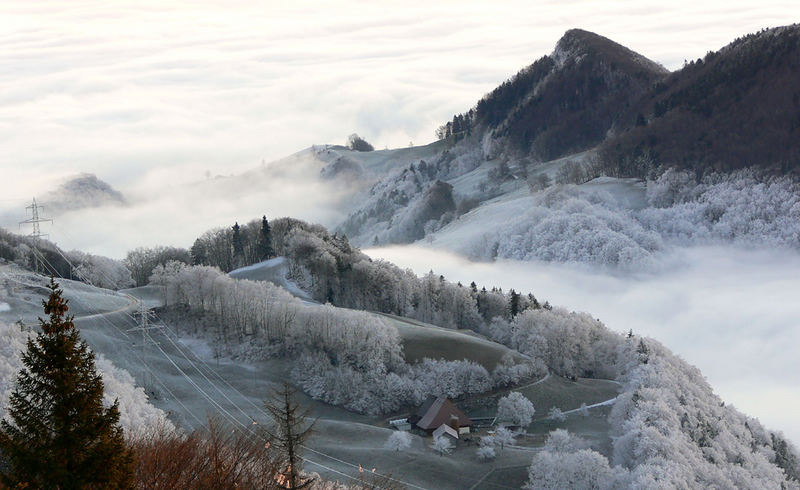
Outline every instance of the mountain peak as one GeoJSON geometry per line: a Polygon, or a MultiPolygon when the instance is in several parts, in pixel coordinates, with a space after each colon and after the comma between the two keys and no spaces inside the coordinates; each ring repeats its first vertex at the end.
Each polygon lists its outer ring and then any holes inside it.
{"type": "Polygon", "coordinates": [[[64,211],[95,207],[106,205],[123,205],[127,204],[125,197],[108,183],[100,179],[95,174],[83,173],[66,180],[56,189],[48,193],[45,199],[49,206],[60,211],[64,211]]]}
{"type": "Polygon", "coordinates": [[[656,74],[665,74],[669,72],[661,65],[630,49],[607,38],[592,32],[581,29],[575,28],[567,31],[557,43],[551,56],[558,67],[562,67],[569,61],[578,62],[588,56],[593,57],[598,57],[612,64],[634,70],[643,70],[656,74]]]}

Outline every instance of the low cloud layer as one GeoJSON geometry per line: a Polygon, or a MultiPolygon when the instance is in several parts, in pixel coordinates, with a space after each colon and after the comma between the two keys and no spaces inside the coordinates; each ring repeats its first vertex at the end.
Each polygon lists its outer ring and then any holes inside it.
{"type": "Polygon", "coordinates": [[[800,287],[800,254],[789,252],[759,252],[723,247],[701,247],[679,250],[664,259],[667,272],[636,276],[599,273],[589,268],[534,262],[500,261],[492,263],[471,262],[450,253],[409,246],[379,248],[366,251],[374,258],[383,258],[422,274],[432,269],[450,280],[534,292],[539,299],[579,311],[585,311],[600,319],[611,329],[654,337],[700,369],[723,400],[756,417],[774,430],[783,430],[796,444],[800,444],[800,423],[796,416],[796,408],[800,403],[800,362],[794,346],[800,345],[800,287]]]}
{"type": "Polygon", "coordinates": [[[202,179],[205,173],[229,175],[317,143],[340,143],[354,130],[382,149],[433,140],[434,129],[453,114],[470,108],[478,98],[524,66],[549,52],[566,29],[578,26],[604,34],[674,69],[744,33],[797,20],[795,2],[772,0],[752,7],[729,2],[664,2],[604,3],[582,0],[569,2],[380,2],[294,3],[292,7],[260,2],[194,2],[183,4],[156,2],[5,2],[0,8],[3,24],[0,30],[0,134],[3,199],[28,199],[55,180],[80,172],[93,173],[127,195],[135,190],[202,179]]]}
{"type": "MultiPolygon", "coordinates": [[[[141,190],[125,196],[125,202],[73,209],[64,208],[48,201],[39,201],[43,206],[41,217],[53,218],[53,222],[41,223],[41,231],[64,250],[77,250],[122,259],[128,250],[142,246],[168,245],[188,248],[204,232],[212,228],[233,226],[234,222],[244,223],[265,215],[270,219],[289,216],[330,226],[344,218],[342,203],[350,194],[350,189],[340,181],[326,181],[318,178],[322,162],[316,159],[312,151],[305,151],[284,160],[278,165],[259,168],[237,177],[212,177],[190,184],[165,184],[161,187],[141,190]]],[[[21,233],[30,233],[30,227],[20,228],[16,224],[25,218],[25,203],[15,206],[2,206],[7,203],[0,202],[0,226],[21,233]]]]}

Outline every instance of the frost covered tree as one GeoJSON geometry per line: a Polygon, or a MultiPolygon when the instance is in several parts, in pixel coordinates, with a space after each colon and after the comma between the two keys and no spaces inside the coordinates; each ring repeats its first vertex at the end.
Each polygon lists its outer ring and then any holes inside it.
{"type": "Polygon", "coordinates": [[[10,397],[9,415],[12,421],[0,420],[0,448],[11,466],[1,475],[4,483],[12,487],[55,488],[132,488],[134,475],[133,456],[126,446],[119,420],[120,416],[116,400],[108,409],[103,406],[103,384],[101,375],[96,371],[94,354],[80,337],[71,316],[67,316],[68,304],[56,282],[51,278],[49,299],[42,304],[49,320],[40,319],[41,332],[33,339],[28,340],[26,352],[22,356],[23,368],[17,379],[17,387],[10,397]]]}
{"type": "Polygon", "coordinates": [[[529,479],[524,488],[529,489],[560,489],[564,488],[579,489],[605,489],[630,487],[626,483],[627,471],[619,467],[611,468],[607,459],[595,451],[588,449],[588,443],[579,437],[573,435],[562,429],[551,431],[541,452],[536,454],[529,469],[529,479]]]}
{"type": "Polygon", "coordinates": [[[568,452],[573,452],[590,447],[587,441],[580,437],[575,435],[564,429],[557,429],[550,432],[546,441],[544,449],[546,451],[563,453],[568,452]]]}
{"type": "Polygon", "coordinates": [[[496,456],[495,450],[493,446],[489,445],[485,445],[479,447],[476,452],[478,458],[484,461],[488,461],[493,460],[496,456]]]}
{"type": "Polygon", "coordinates": [[[522,427],[526,427],[531,423],[535,410],[534,406],[525,396],[518,392],[512,392],[498,401],[498,407],[497,416],[500,421],[509,422],[513,425],[522,427]]]}
{"type": "Polygon", "coordinates": [[[362,152],[366,152],[373,151],[374,147],[356,133],[354,133],[347,137],[347,147],[352,150],[362,152]]]}
{"type": "Polygon", "coordinates": [[[151,248],[141,247],[128,252],[123,262],[130,272],[137,286],[143,286],[147,284],[154,268],[158,265],[164,265],[171,261],[176,261],[188,264],[192,262],[192,256],[189,251],[181,248],[159,246],[151,248]]]}
{"type": "Polygon", "coordinates": [[[556,407],[552,407],[548,413],[548,418],[554,421],[561,422],[566,421],[566,416],[560,408],[556,407]]]}
{"type": "Polygon", "coordinates": [[[412,437],[408,432],[404,431],[394,431],[388,438],[384,446],[388,449],[392,449],[396,451],[405,450],[411,446],[412,442],[412,437]]]}
{"type": "Polygon", "coordinates": [[[501,449],[504,449],[505,445],[512,445],[516,442],[514,433],[510,429],[501,426],[496,429],[494,434],[494,438],[495,444],[499,445],[501,449]]]}
{"type": "Polygon", "coordinates": [[[72,272],[76,276],[82,281],[98,287],[112,289],[120,289],[133,286],[135,283],[128,268],[120,261],[101,256],[88,254],[78,251],[72,251],[67,253],[67,257],[73,265],[72,272]]]}
{"type": "MultiPolygon", "coordinates": [[[[559,490],[567,488],[577,490],[624,488],[628,485],[615,486],[616,474],[609,466],[608,460],[600,454],[594,451],[585,449],[572,453],[553,453],[545,450],[535,456],[529,470],[529,478],[524,488],[532,490],[559,490]]],[[[665,474],[665,480],[669,482],[669,477],[665,474]]],[[[659,486],[659,488],[672,488],[670,487],[659,486]]]]}
{"type": "Polygon", "coordinates": [[[445,436],[434,437],[432,444],[431,443],[430,447],[441,456],[452,453],[453,446],[452,442],[445,436]]]}

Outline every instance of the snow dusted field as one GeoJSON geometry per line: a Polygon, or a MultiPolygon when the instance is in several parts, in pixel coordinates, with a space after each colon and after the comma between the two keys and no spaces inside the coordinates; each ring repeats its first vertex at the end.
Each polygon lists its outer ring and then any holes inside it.
{"type": "Polygon", "coordinates": [[[296,297],[307,302],[313,301],[311,296],[300,288],[294,282],[287,279],[288,265],[288,260],[284,257],[277,257],[269,260],[231,271],[229,275],[237,279],[247,279],[257,281],[264,281],[272,283],[282,287],[296,297]]]}

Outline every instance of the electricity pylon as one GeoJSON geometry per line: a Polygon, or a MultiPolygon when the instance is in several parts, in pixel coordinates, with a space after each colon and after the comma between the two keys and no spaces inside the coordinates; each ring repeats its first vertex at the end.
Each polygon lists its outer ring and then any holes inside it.
{"type": "Polygon", "coordinates": [[[34,197],[32,201],[32,204],[26,207],[26,215],[29,208],[31,211],[31,218],[18,223],[20,227],[25,224],[31,224],[33,228],[32,233],[28,236],[31,236],[33,240],[34,258],[34,268],[36,273],[40,273],[40,268],[43,269],[44,265],[41,261],[39,247],[40,238],[49,236],[40,232],[40,223],[45,222],[52,222],[52,219],[42,218],[39,215],[39,211],[43,206],[38,205],[34,197]]]}
{"type": "Polygon", "coordinates": [[[141,348],[141,357],[144,368],[142,383],[144,385],[153,383],[147,383],[148,367],[146,357],[146,346],[149,344],[157,345],[157,342],[152,339],[149,332],[152,330],[158,330],[164,328],[163,326],[150,323],[150,320],[155,317],[155,314],[146,307],[143,300],[139,300],[139,322],[137,326],[126,331],[131,332],[141,332],[142,337],[140,346],[141,348]]]}

